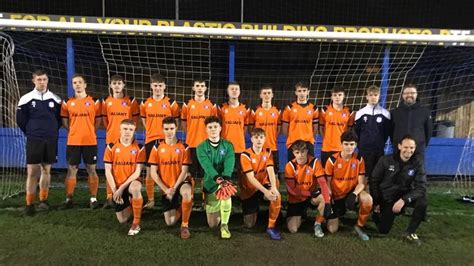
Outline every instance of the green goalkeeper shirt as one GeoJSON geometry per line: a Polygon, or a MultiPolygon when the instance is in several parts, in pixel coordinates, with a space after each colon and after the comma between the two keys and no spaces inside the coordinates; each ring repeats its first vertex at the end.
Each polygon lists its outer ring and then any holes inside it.
{"type": "Polygon", "coordinates": [[[211,140],[207,139],[197,146],[197,157],[201,166],[204,170],[205,174],[203,180],[204,193],[213,193],[217,190],[218,186],[215,180],[218,177],[222,177],[229,180],[231,175],[234,169],[235,159],[234,150],[233,146],[228,140],[220,139],[218,144],[216,147],[212,146],[210,141],[211,140]]]}

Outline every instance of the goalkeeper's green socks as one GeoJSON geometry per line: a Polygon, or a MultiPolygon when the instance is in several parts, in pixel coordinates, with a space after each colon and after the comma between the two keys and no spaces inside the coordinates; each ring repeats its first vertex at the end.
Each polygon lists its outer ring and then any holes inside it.
{"type": "Polygon", "coordinates": [[[231,213],[232,207],[232,202],[231,198],[229,198],[225,200],[221,200],[220,204],[220,208],[221,222],[223,225],[227,225],[229,221],[231,213]]]}

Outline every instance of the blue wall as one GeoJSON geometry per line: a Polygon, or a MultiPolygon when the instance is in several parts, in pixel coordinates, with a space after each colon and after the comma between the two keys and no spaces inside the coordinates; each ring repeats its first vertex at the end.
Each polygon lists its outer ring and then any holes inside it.
{"type": "MultiPolygon", "coordinates": [[[[432,138],[426,153],[426,166],[428,175],[440,175],[455,176],[458,165],[466,139],[451,138],[432,138]]],[[[0,167],[17,167],[25,165],[24,146],[24,137],[19,129],[4,128],[0,128],[0,146],[2,150],[0,154],[0,167]]],[[[52,166],[55,168],[66,168],[65,154],[67,137],[67,132],[61,128],[58,146],[59,151],[58,156],[58,162],[52,166]]],[[[103,154],[105,146],[105,130],[99,130],[97,135],[99,151],[98,158],[98,168],[103,170],[103,154]]],[[[282,170],[287,157],[287,151],[285,145],[286,137],[280,136],[278,140],[279,144],[280,165],[282,170]]],[[[137,140],[142,143],[144,139],[144,131],[139,131],[136,136],[137,140]]],[[[319,155],[320,152],[321,142],[318,136],[315,154],[319,155]]],[[[177,138],[184,139],[184,134],[180,131],[177,138]]],[[[474,168],[471,173],[464,173],[474,175],[474,168]]],[[[247,146],[249,146],[249,140],[247,135],[247,146]]]]}

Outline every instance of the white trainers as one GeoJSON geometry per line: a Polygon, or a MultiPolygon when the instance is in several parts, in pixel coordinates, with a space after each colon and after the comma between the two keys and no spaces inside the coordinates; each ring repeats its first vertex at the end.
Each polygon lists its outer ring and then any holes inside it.
{"type": "Polygon", "coordinates": [[[321,224],[319,224],[315,223],[314,226],[314,235],[319,238],[324,237],[324,235],[321,224]]]}
{"type": "Polygon", "coordinates": [[[141,229],[139,225],[132,225],[132,226],[128,232],[129,237],[130,236],[137,235],[140,231],[141,229]]]}

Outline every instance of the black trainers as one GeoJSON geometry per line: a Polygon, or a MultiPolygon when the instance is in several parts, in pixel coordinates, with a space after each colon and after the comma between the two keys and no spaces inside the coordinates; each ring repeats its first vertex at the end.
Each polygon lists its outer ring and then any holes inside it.
{"type": "Polygon", "coordinates": [[[99,208],[99,203],[96,199],[95,201],[90,201],[90,205],[89,203],[90,209],[94,210],[98,208],[99,208]]]}
{"type": "Polygon", "coordinates": [[[115,207],[115,205],[112,199],[107,199],[102,208],[105,209],[110,209],[115,207]]]}
{"type": "Polygon", "coordinates": [[[73,208],[73,203],[72,199],[67,199],[60,208],[62,210],[70,209],[73,208]]]}
{"type": "Polygon", "coordinates": [[[24,214],[27,216],[33,216],[36,212],[36,210],[34,204],[30,204],[32,205],[27,205],[24,210],[24,214]]]}
{"type": "Polygon", "coordinates": [[[405,237],[405,240],[418,246],[421,246],[422,242],[421,241],[417,235],[418,234],[413,233],[411,234],[407,233],[405,237]]]}
{"type": "Polygon", "coordinates": [[[41,201],[39,205],[38,206],[38,210],[41,211],[48,211],[50,208],[50,206],[48,202],[46,201],[41,201]]]}

